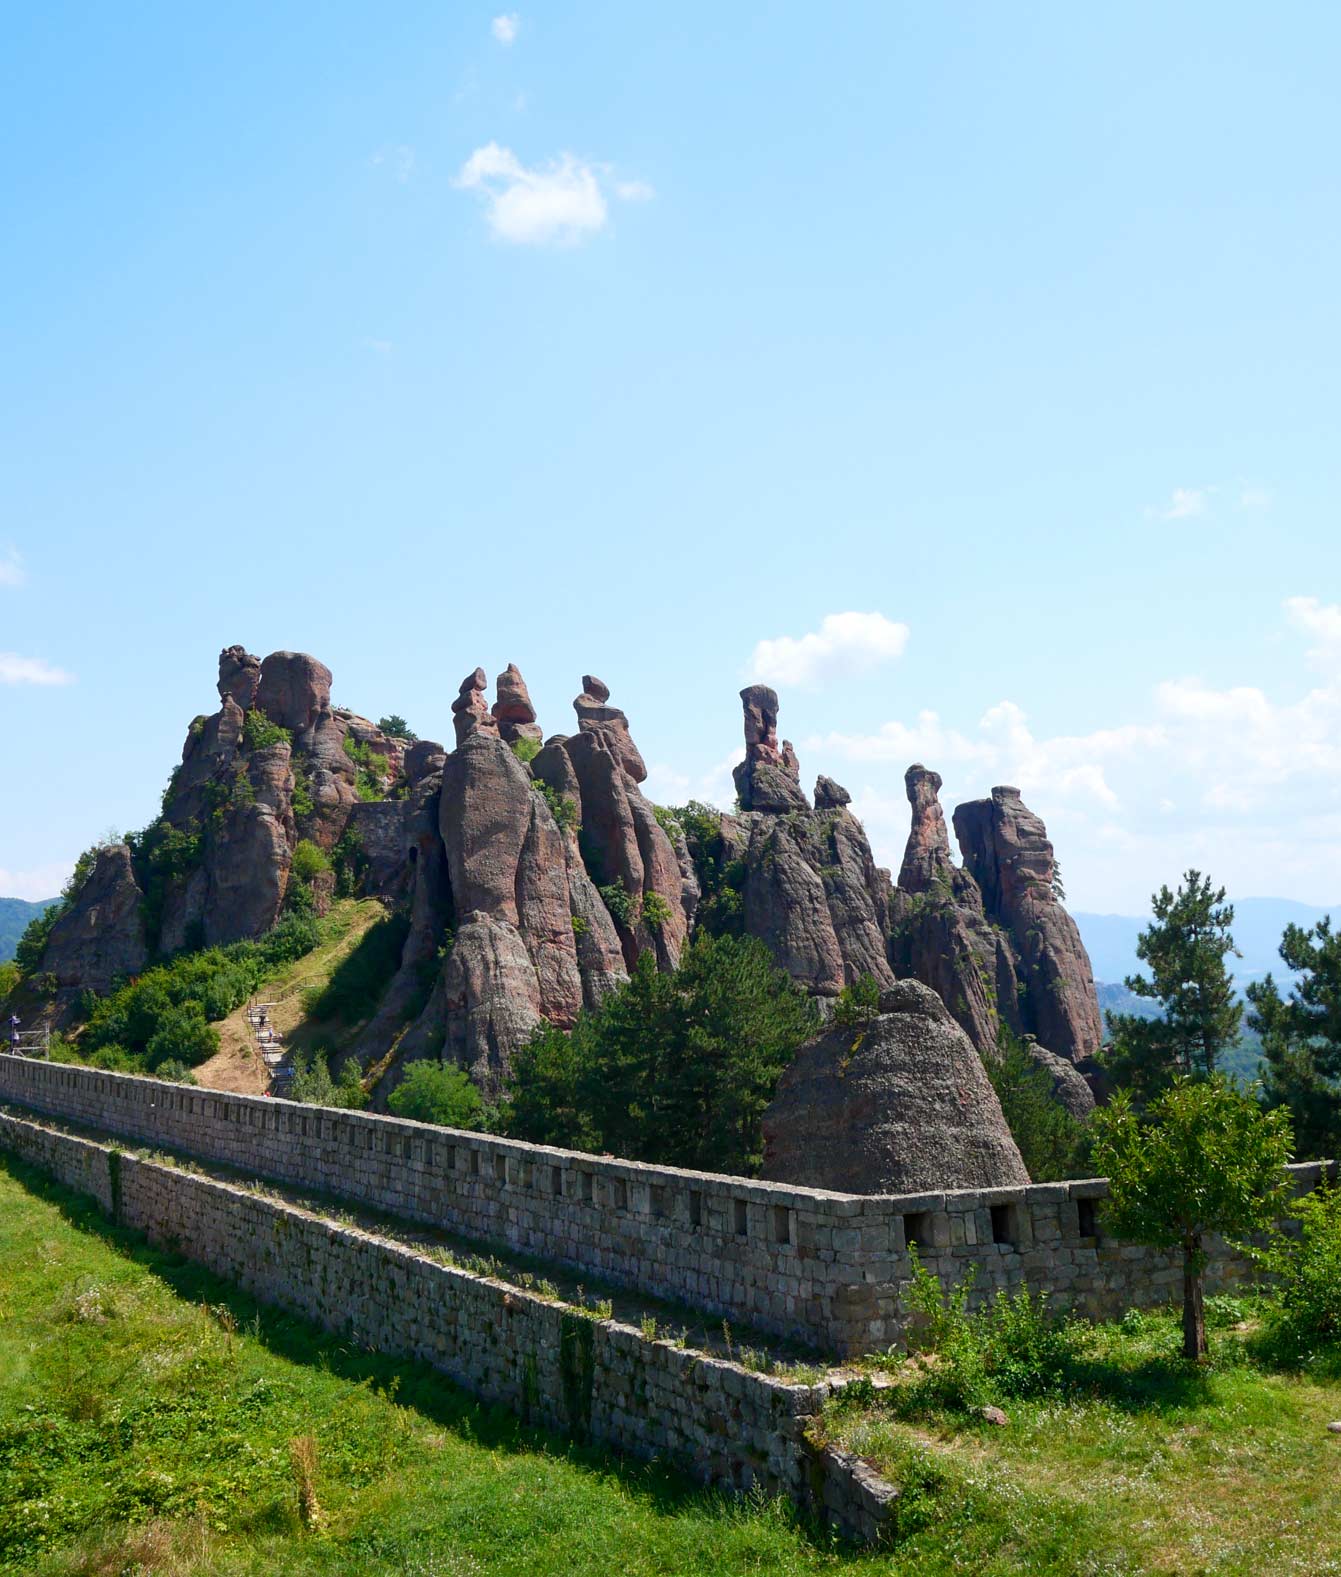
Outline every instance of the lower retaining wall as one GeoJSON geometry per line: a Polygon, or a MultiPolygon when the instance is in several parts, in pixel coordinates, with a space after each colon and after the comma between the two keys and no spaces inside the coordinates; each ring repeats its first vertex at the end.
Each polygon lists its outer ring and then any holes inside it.
{"type": "Polygon", "coordinates": [[[664,1456],[702,1483],[786,1495],[853,1538],[879,1539],[897,1492],[844,1453],[810,1448],[804,1430],[831,1392],[832,1386],[792,1384],[644,1336],[639,1331],[435,1261],[384,1239],[300,1212],[278,1201],[0,1112],[0,1146],[94,1199],[115,1219],[237,1283],[260,1300],[299,1314],[370,1349],[431,1364],[476,1397],[505,1404],[529,1421],[644,1458],[664,1456]]]}

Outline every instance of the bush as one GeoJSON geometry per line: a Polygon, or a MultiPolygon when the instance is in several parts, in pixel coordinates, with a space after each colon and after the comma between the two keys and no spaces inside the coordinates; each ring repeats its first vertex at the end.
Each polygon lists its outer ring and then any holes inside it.
{"type": "Polygon", "coordinates": [[[293,851],[291,865],[291,874],[306,883],[310,883],[318,876],[331,870],[331,861],[321,848],[314,842],[308,839],[299,839],[293,851]]]}
{"type": "Polygon", "coordinates": [[[40,968],[50,934],[61,912],[60,905],[51,905],[39,915],[30,920],[16,944],[14,962],[24,976],[35,974],[40,968]]]}
{"type": "Polygon", "coordinates": [[[168,1058],[155,1069],[155,1076],[161,1080],[195,1086],[198,1082],[188,1066],[183,1062],[168,1058]]]}
{"type": "Polygon", "coordinates": [[[398,1117],[462,1129],[480,1129],[485,1125],[486,1107],[480,1093],[463,1068],[454,1065],[423,1060],[410,1063],[401,1082],[388,1098],[388,1109],[398,1117]]]}
{"type": "Polygon", "coordinates": [[[369,861],[359,836],[354,829],[348,827],[333,847],[330,858],[335,874],[335,892],[337,897],[346,898],[356,895],[369,867],[369,861]]]}
{"type": "Polygon", "coordinates": [[[529,764],[539,753],[542,747],[541,741],[523,736],[510,742],[510,748],[518,760],[524,764],[529,764]]]}
{"type": "Polygon", "coordinates": [[[598,887],[598,893],[611,916],[618,925],[630,930],[637,920],[637,909],[635,901],[620,882],[598,887]]]}
{"type": "Polygon", "coordinates": [[[357,1063],[351,1060],[344,1065],[338,1081],[332,1079],[326,1054],[319,1051],[295,1053],[292,1059],[294,1074],[286,1098],[303,1103],[345,1109],[360,1110],[366,1107],[368,1100],[357,1063]]]}
{"type": "Polygon", "coordinates": [[[683,807],[674,808],[657,807],[658,822],[669,832],[673,823],[684,833],[701,889],[700,901],[696,913],[696,929],[709,935],[740,935],[743,929],[743,903],[741,890],[745,882],[746,868],[743,859],[728,859],[728,850],[721,832],[722,814],[713,807],[699,801],[691,801],[683,807]]]}
{"type": "Polygon", "coordinates": [[[913,1277],[903,1299],[918,1320],[909,1336],[909,1348],[932,1354],[936,1359],[898,1393],[899,1407],[910,1413],[939,1409],[967,1411],[987,1402],[1056,1394],[1065,1389],[1073,1374],[1080,1347],[1076,1325],[1050,1316],[1046,1292],[1032,1293],[1026,1286],[1013,1295],[1001,1290],[979,1310],[970,1313],[968,1306],[975,1280],[975,1268],[947,1291],[921,1263],[915,1247],[910,1248],[913,1277]]]}
{"type": "Polygon", "coordinates": [[[166,1062],[180,1063],[189,1066],[199,1065],[217,1053],[219,1048],[219,1033],[207,1020],[199,1002],[189,1001],[167,1009],[160,1017],[156,1028],[145,1047],[146,1062],[151,1071],[166,1062]]]}
{"type": "Polygon", "coordinates": [[[1297,1230],[1276,1231],[1259,1257],[1273,1278],[1274,1286],[1268,1309],[1265,1345],[1280,1360],[1303,1362],[1320,1346],[1341,1342],[1341,1186],[1329,1184],[1295,1201],[1291,1211],[1298,1223],[1297,1230]]]}
{"type": "Polygon", "coordinates": [[[412,743],[417,741],[418,737],[409,727],[405,719],[398,714],[392,714],[379,719],[377,723],[378,729],[387,736],[412,743]]]}
{"type": "Polygon", "coordinates": [[[1051,1078],[1003,1027],[998,1057],[984,1059],[985,1067],[1001,1105],[1008,1126],[1032,1180],[1041,1183],[1088,1175],[1089,1140],[1086,1126],[1070,1114],[1054,1095],[1051,1078]]]}
{"type": "Polygon", "coordinates": [[[670,905],[662,895],[656,892],[649,892],[644,897],[641,910],[641,919],[651,929],[658,932],[671,920],[673,912],[670,905]]]}
{"type": "Polygon", "coordinates": [[[11,960],[0,962],[0,1001],[4,1000],[18,985],[21,978],[21,974],[18,964],[11,960]]]}
{"type": "Polygon", "coordinates": [[[836,999],[832,1022],[837,1026],[852,1032],[852,1050],[859,1047],[869,1026],[879,1014],[879,986],[873,976],[865,974],[854,984],[843,988],[836,999]]]}
{"type": "Polygon", "coordinates": [[[578,805],[571,797],[561,794],[546,782],[538,779],[532,781],[532,787],[545,801],[560,831],[565,832],[578,829],[580,825],[580,811],[578,805]]]}
{"type": "Polygon", "coordinates": [[[289,730],[269,720],[265,713],[259,708],[254,708],[245,715],[243,731],[244,742],[248,751],[258,751],[281,742],[291,743],[292,736],[289,730]]]}

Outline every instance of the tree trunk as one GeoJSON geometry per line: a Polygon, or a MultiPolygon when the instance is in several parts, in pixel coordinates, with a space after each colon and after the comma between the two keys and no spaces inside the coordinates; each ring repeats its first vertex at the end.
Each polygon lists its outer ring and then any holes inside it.
{"type": "Polygon", "coordinates": [[[1183,1283],[1183,1352],[1186,1359],[1196,1362],[1203,1360],[1207,1354],[1204,1301],[1204,1261],[1200,1233],[1188,1234],[1184,1242],[1183,1283]]]}

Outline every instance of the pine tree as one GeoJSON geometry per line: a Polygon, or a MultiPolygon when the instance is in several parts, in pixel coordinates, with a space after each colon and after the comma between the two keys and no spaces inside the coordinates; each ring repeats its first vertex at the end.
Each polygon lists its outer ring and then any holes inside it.
{"type": "Polygon", "coordinates": [[[1225,903],[1225,891],[1196,869],[1189,869],[1175,894],[1165,885],[1152,898],[1153,921],[1138,938],[1137,954],[1150,970],[1150,977],[1130,976],[1124,983],[1134,994],[1160,1003],[1161,1015],[1151,1020],[1132,1015],[1110,1015],[1113,1047],[1104,1060],[1116,1085],[1130,1088],[1138,1101],[1152,1098],[1178,1075],[1211,1077],[1222,1055],[1235,1044],[1243,1011],[1234,994],[1226,957],[1239,955],[1232,938],[1233,906],[1225,903]]]}
{"type": "Polygon", "coordinates": [[[1265,1061],[1263,1100],[1268,1107],[1283,1106],[1290,1112],[1299,1153],[1304,1159],[1341,1156],[1341,932],[1334,932],[1328,918],[1309,930],[1291,924],[1285,931],[1279,950],[1283,962],[1298,977],[1284,999],[1271,975],[1247,988],[1250,1027],[1261,1034],[1265,1061]]]}

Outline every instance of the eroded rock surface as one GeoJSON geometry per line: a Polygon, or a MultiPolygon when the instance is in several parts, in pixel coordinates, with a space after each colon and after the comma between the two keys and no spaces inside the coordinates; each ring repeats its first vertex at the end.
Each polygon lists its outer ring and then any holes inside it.
{"type": "Polygon", "coordinates": [[[763,1121],[765,1148],[763,1176],[769,1180],[855,1193],[914,1193],[945,1189],[1017,1186],[1030,1180],[977,1052],[934,991],[915,981],[901,981],[881,992],[879,1016],[856,1038],[852,1029],[834,1026],[803,1047],[783,1076],[763,1121]]]}
{"type": "Polygon", "coordinates": [[[68,1021],[69,999],[85,988],[105,993],[117,977],[136,974],[144,967],[148,954],[142,914],[143,893],[135,878],[129,846],[117,844],[99,849],[90,872],[70,907],[53,926],[43,958],[43,970],[54,975],[57,983],[57,1021],[68,1021]]]}

